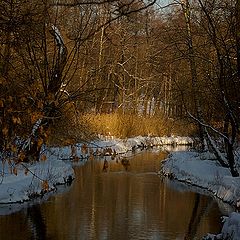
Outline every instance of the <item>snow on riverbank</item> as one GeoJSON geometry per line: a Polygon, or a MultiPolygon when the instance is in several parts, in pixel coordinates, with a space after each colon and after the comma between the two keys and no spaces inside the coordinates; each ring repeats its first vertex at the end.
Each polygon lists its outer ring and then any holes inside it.
{"type": "Polygon", "coordinates": [[[161,172],[166,176],[201,187],[213,193],[217,197],[226,202],[232,205],[237,206],[240,202],[240,177],[234,178],[231,175],[229,169],[221,167],[213,158],[210,153],[206,153],[202,154],[195,152],[175,152],[170,154],[168,158],[163,162],[161,172]]]}
{"type": "Polygon", "coordinates": [[[224,217],[223,220],[224,224],[221,233],[217,235],[209,234],[205,237],[204,236],[203,240],[239,240],[240,238],[240,213],[239,213],[234,212],[230,214],[229,217],[224,217]]]}
{"type": "MultiPolygon", "coordinates": [[[[185,152],[172,152],[167,159],[162,162],[160,173],[168,177],[200,187],[207,190],[213,194],[213,195],[227,203],[228,203],[236,207],[240,207],[240,177],[234,178],[231,175],[229,169],[223,168],[215,161],[213,156],[209,153],[185,152]]],[[[233,239],[235,240],[240,239],[240,214],[234,212],[227,218],[225,218],[225,222],[221,233],[216,236],[210,234],[203,239],[217,239],[228,240],[233,239]]]]}
{"type": "Polygon", "coordinates": [[[7,203],[13,203],[27,201],[33,199],[38,196],[42,196],[44,193],[55,190],[56,185],[61,184],[65,184],[69,179],[73,178],[74,174],[73,170],[71,165],[52,157],[42,161],[32,164],[16,164],[16,165],[12,162],[0,162],[0,204],[7,203]]]}
{"type": "Polygon", "coordinates": [[[16,164],[12,161],[0,161],[0,204],[20,202],[31,200],[38,196],[41,196],[45,193],[56,189],[56,185],[66,183],[68,178],[73,178],[74,174],[72,166],[70,162],[64,160],[73,160],[73,154],[80,163],[77,164],[84,164],[83,159],[87,159],[91,154],[95,155],[128,153],[131,154],[132,151],[136,149],[143,149],[154,145],[173,144],[175,145],[180,144],[192,144],[192,140],[190,138],[178,137],[171,137],[169,138],[165,137],[159,138],[141,137],[130,138],[125,140],[109,137],[101,137],[100,139],[87,144],[76,144],[75,146],[59,147],[55,147],[43,149],[40,161],[32,164],[21,164],[23,163],[16,164]]]}

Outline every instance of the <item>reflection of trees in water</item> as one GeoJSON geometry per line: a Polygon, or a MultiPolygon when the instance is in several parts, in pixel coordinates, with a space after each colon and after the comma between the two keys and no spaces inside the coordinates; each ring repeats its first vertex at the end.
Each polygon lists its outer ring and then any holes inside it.
{"type": "Polygon", "coordinates": [[[121,163],[125,169],[127,171],[130,165],[130,163],[128,159],[127,158],[123,158],[121,161],[121,163]]]}
{"type": "Polygon", "coordinates": [[[200,228],[200,223],[205,214],[207,213],[210,206],[212,206],[213,201],[214,200],[210,199],[206,201],[200,201],[200,194],[197,194],[196,192],[195,197],[194,206],[192,212],[187,231],[184,239],[187,240],[192,240],[196,236],[199,226],[200,228]]]}
{"type": "Polygon", "coordinates": [[[27,210],[27,217],[29,221],[30,227],[32,232],[32,236],[31,239],[38,240],[45,240],[46,238],[46,226],[42,214],[40,205],[35,205],[28,209],[27,210]]]}
{"type": "Polygon", "coordinates": [[[108,162],[105,158],[102,171],[105,172],[107,172],[108,168],[108,162]]]}

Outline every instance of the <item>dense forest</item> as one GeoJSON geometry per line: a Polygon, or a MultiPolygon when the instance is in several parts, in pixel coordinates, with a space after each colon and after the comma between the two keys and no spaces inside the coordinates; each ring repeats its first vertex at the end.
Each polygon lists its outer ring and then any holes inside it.
{"type": "Polygon", "coordinates": [[[10,155],[17,161],[37,161],[42,144],[68,144],[93,137],[96,133],[127,137],[139,134],[146,135],[181,134],[198,136],[201,150],[210,149],[215,155],[222,166],[230,167],[233,176],[238,176],[235,166],[234,149],[238,141],[239,133],[240,103],[240,18],[240,0],[174,0],[170,1],[144,0],[40,0],[1,0],[0,5],[0,149],[2,160],[10,155]]]}

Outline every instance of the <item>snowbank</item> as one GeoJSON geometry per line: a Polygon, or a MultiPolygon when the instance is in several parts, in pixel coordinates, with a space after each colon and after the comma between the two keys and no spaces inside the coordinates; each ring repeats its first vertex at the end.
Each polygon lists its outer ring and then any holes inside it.
{"type": "Polygon", "coordinates": [[[223,220],[224,224],[221,233],[217,235],[208,234],[207,236],[202,239],[205,240],[239,240],[240,238],[240,214],[235,212],[232,212],[229,217],[224,217],[223,220]]]}
{"type": "Polygon", "coordinates": [[[39,162],[31,164],[21,163],[16,164],[12,161],[0,161],[0,204],[22,202],[34,199],[39,196],[43,196],[47,192],[52,191],[56,189],[56,185],[66,183],[74,177],[71,160],[79,165],[84,164],[86,159],[87,159],[92,155],[99,155],[101,156],[123,154],[129,153],[130,154],[137,149],[142,150],[149,147],[167,144],[192,144],[192,140],[190,138],[178,137],[169,137],[171,138],[163,137],[140,137],[131,138],[124,140],[111,137],[103,137],[98,140],[86,144],[77,144],[73,146],[61,147],[55,147],[43,149],[39,162]]]}
{"type": "Polygon", "coordinates": [[[63,184],[68,182],[74,175],[71,165],[57,159],[58,158],[50,157],[42,161],[32,164],[15,164],[11,162],[0,163],[0,169],[1,173],[0,182],[0,204],[7,203],[13,203],[27,201],[33,199],[38,196],[42,196],[44,193],[55,190],[57,184],[63,184]]]}
{"type": "MultiPolygon", "coordinates": [[[[221,167],[210,153],[184,152],[172,152],[167,159],[163,161],[161,169],[159,173],[170,178],[176,179],[207,190],[213,194],[213,195],[227,203],[239,208],[240,200],[240,177],[234,178],[231,175],[229,169],[221,167]]],[[[212,239],[233,240],[240,239],[240,214],[233,212],[229,217],[225,219],[224,225],[221,233],[216,236],[211,234],[207,235],[204,239],[212,239]]]]}
{"type": "Polygon", "coordinates": [[[168,158],[163,162],[162,167],[160,172],[164,175],[169,177],[206,189],[225,202],[237,206],[239,202],[240,198],[240,177],[234,178],[231,175],[229,169],[221,167],[214,159],[212,155],[208,153],[200,154],[196,152],[175,152],[170,154],[168,158]]]}
{"type": "Polygon", "coordinates": [[[121,139],[109,137],[105,137],[101,136],[99,141],[96,141],[89,145],[102,148],[106,147],[110,147],[109,146],[116,150],[117,153],[126,152],[134,149],[135,148],[141,148],[139,149],[147,148],[155,146],[162,146],[166,147],[171,146],[178,146],[178,147],[187,145],[191,146],[193,145],[193,141],[194,140],[189,137],[174,136],[168,137],[147,137],[139,136],[132,138],[125,139],[121,139]]]}

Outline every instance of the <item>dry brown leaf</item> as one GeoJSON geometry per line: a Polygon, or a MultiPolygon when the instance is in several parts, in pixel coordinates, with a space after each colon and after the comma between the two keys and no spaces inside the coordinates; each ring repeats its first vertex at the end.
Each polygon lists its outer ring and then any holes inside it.
{"type": "Polygon", "coordinates": [[[47,159],[46,155],[44,154],[42,155],[41,156],[40,160],[42,161],[46,161],[47,159]]]}
{"type": "Polygon", "coordinates": [[[24,174],[25,172],[26,177],[27,176],[29,171],[26,167],[24,174]]]}
{"type": "Polygon", "coordinates": [[[89,148],[89,154],[92,155],[93,155],[94,152],[92,148],[89,148]]]}
{"type": "Polygon", "coordinates": [[[21,119],[19,118],[21,117],[17,117],[17,124],[21,125],[22,123],[21,119]]]}
{"type": "Polygon", "coordinates": [[[48,191],[49,189],[49,185],[47,180],[43,180],[42,183],[42,188],[44,191],[48,191]]]}
{"type": "Polygon", "coordinates": [[[86,144],[84,144],[81,146],[81,150],[83,154],[87,154],[88,152],[88,148],[86,144]]]}
{"type": "Polygon", "coordinates": [[[71,156],[76,156],[77,152],[77,149],[75,145],[71,145],[71,156]]]}
{"type": "Polygon", "coordinates": [[[25,158],[26,156],[24,152],[23,151],[20,151],[19,155],[18,153],[18,160],[22,162],[25,158]]]}
{"type": "Polygon", "coordinates": [[[3,136],[5,136],[6,137],[8,133],[8,128],[6,127],[5,126],[2,130],[3,136]]]}
{"type": "Polygon", "coordinates": [[[17,176],[18,172],[16,167],[14,167],[13,170],[13,174],[17,176]]]}

